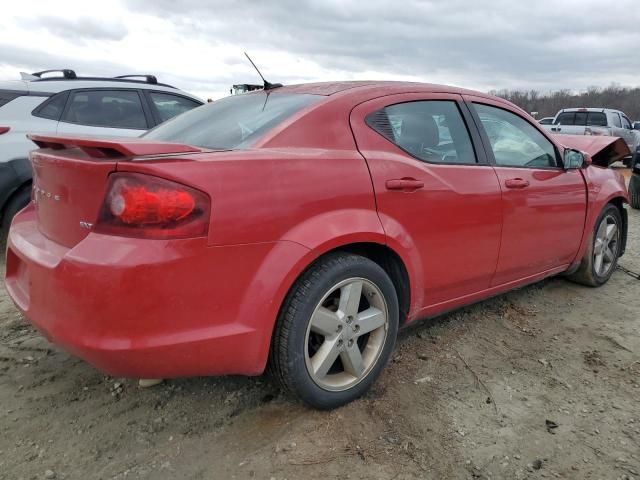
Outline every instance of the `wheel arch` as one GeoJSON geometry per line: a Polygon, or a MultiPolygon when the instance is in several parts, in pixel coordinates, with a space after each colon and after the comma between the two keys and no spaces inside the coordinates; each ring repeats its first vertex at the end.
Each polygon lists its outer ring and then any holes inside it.
{"type": "Polygon", "coordinates": [[[31,164],[27,158],[19,158],[0,164],[0,222],[4,215],[4,211],[7,206],[18,193],[25,188],[30,187],[32,180],[32,175],[31,164]]]}
{"type": "MultiPolygon", "coordinates": [[[[388,245],[375,242],[368,242],[364,241],[340,245],[326,251],[316,257],[300,275],[306,271],[327,255],[343,252],[359,255],[368,258],[381,267],[389,276],[397,292],[400,314],[400,325],[402,326],[407,320],[411,303],[411,288],[412,284],[407,266],[400,255],[388,245]]],[[[295,283],[295,281],[290,287],[287,293],[288,296],[295,283]]]]}
{"type": "Polygon", "coordinates": [[[610,199],[607,203],[614,205],[619,210],[622,220],[622,228],[620,256],[624,254],[626,250],[627,239],[628,233],[628,213],[624,206],[628,200],[621,196],[617,196],[610,199]]]}

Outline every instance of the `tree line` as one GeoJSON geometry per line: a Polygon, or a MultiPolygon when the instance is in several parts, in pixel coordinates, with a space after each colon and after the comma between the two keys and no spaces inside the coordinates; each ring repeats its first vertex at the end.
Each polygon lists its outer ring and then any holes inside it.
{"type": "Polygon", "coordinates": [[[545,93],[535,90],[508,90],[490,91],[491,94],[505,99],[517,105],[529,113],[537,112],[536,118],[555,116],[557,112],[563,108],[586,107],[597,107],[617,109],[623,111],[633,121],[640,121],[640,87],[633,88],[613,85],[604,88],[598,87],[589,87],[584,92],[576,93],[568,89],[564,89],[545,93]]]}

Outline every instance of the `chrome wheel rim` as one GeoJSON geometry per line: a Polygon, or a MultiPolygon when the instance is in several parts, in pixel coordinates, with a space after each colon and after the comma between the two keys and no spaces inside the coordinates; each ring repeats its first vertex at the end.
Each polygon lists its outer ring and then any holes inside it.
{"type": "Polygon", "coordinates": [[[611,215],[607,215],[602,220],[596,232],[594,243],[594,271],[598,276],[603,277],[607,275],[611,270],[616,260],[619,246],[619,239],[620,233],[616,219],[611,215]]]}
{"type": "Polygon", "coordinates": [[[363,278],[350,278],[336,284],[327,292],[315,308],[308,325],[305,340],[305,362],[309,375],[317,386],[329,391],[343,391],[355,386],[365,378],[376,364],[384,348],[387,335],[389,317],[386,301],[380,289],[372,282],[363,278]]]}

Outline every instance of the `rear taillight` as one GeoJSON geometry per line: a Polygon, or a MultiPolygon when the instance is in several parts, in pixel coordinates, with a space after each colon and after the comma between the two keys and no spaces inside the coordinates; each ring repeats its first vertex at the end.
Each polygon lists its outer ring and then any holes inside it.
{"type": "Polygon", "coordinates": [[[106,198],[102,206],[94,232],[133,237],[157,239],[186,238],[206,236],[208,231],[210,208],[209,196],[202,192],[175,182],[152,176],[134,173],[115,173],[110,175],[106,198]]]}
{"type": "Polygon", "coordinates": [[[5,126],[0,126],[0,135],[4,134],[10,131],[11,127],[5,126]]]}

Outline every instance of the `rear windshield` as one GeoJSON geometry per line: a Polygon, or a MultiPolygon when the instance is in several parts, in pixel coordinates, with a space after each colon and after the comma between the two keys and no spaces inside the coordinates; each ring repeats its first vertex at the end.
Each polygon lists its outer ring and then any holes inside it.
{"type": "Polygon", "coordinates": [[[259,93],[231,96],[199,107],[176,117],[148,132],[143,137],[156,140],[187,144],[208,149],[223,150],[247,148],[263,135],[307,106],[326,98],[318,95],[265,92],[259,93]]]}

